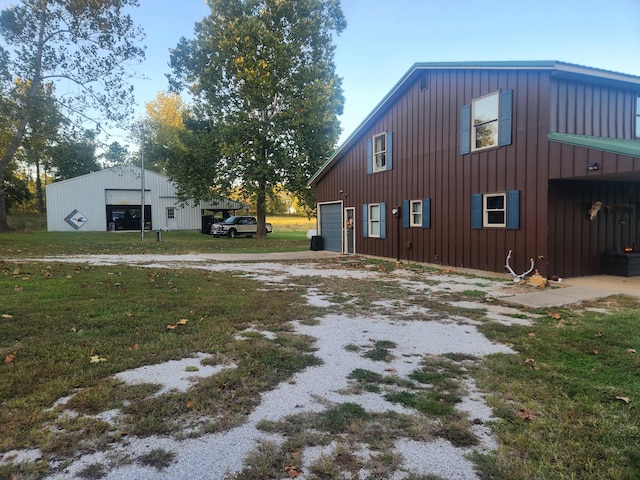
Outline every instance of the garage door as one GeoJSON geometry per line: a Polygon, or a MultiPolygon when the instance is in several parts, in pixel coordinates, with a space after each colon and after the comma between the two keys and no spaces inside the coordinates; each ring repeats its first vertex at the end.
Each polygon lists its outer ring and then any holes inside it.
{"type": "Polygon", "coordinates": [[[325,204],[319,205],[319,232],[323,240],[324,249],[327,250],[342,253],[342,203],[335,203],[333,204],[325,204]]]}

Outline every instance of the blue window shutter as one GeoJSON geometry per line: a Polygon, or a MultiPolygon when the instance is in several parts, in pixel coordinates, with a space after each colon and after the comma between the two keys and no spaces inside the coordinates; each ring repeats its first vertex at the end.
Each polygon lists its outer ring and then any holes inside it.
{"type": "Polygon", "coordinates": [[[370,137],[367,141],[367,173],[372,175],[373,171],[373,143],[371,138],[370,137]]]}
{"type": "Polygon", "coordinates": [[[425,228],[431,228],[430,207],[430,198],[424,198],[422,201],[422,210],[423,220],[422,227],[425,228]]]}
{"type": "Polygon", "coordinates": [[[409,200],[403,200],[402,203],[401,207],[402,219],[402,227],[406,229],[410,227],[410,204],[409,200]]]}
{"type": "Polygon", "coordinates": [[[482,229],[483,223],[483,194],[472,194],[472,229],[482,229]]]}
{"type": "Polygon", "coordinates": [[[464,155],[470,153],[471,147],[471,104],[466,104],[461,109],[460,132],[460,154],[464,155]]]}
{"type": "Polygon", "coordinates": [[[363,228],[362,226],[363,237],[366,238],[368,237],[368,204],[363,204],[362,213],[363,211],[362,219],[363,217],[363,228]]]}
{"type": "Polygon", "coordinates": [[[507,191],[507,211],[506,228],[510,230],[518,230],[520,227],[520,191],[517,190],[507,191]]]}
{"type": "Polygon", "coordinates": [[[392,137],[393,137],[392,132],[387,132],[386,139],[386,170],[392,170],[393,166],[391,165],[393,164],[392,151],[393,142],[392,137]]]}
{"type": "Polygon", "coordinates": [[[511,145],[512,141],[512,96],[513,90],[508,90],[500,93],[499,110],[500,108],[499,116],[499,146],[511,145]]]}
{"type": "Polygon", "coordinates": [[[380,203],[380,238],[386,238],[386,204],[384,203],[380,203]]]}

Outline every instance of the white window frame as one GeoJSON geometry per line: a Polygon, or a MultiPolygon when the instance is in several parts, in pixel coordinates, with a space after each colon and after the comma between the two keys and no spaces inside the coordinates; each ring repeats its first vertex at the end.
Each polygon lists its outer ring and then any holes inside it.
{"type": "Polygon", "coordinates": [[[167,211],[167,219],[175,219],[175,207],[167,207],[166,213],[167,211]]]}
{"type": "Polygon", "coordinates": [[[423,200],[410,200],[410,227],[423,227],[423,200]]]}
{"type": "Polygon", "coordinates": [[[375,172],[386,171],[387,169],[386,153],[387,145],[387,136],[386,132],[384,132],[373,136],[372,141],[372,171],[375,172]],[[380,150],[376,150],[378,146],[376,141],[381,137],[384,148],[380,150]]]}
{"type": "Polygon", "coordinates": [[[483,194],[483,227],[488,228],[502,228],[506,227],[507,213],[507,194],[506,193],[501,193],[483,194]],[[488,204],[490,198],[498,198],[502,198],[502,208],[489,208],[488,204]],[[502,212],[503,221],[500,223],[490,219],[491,213],[502,212]]]}
{"type": "Polygon", "coordinates": [[[381,204],[377,203],[378,204],[368,204],[368,236],[375,238],[381,238],[381,204]],[[377,211],[377,216],[373,215],[374,211],[377,211]]]}
{"type": "Polygon", "coordinates": [[[500,111],[500,92],[498,91],[476,98],[472,101],[471,112],[471,151],[478,151],[491,148],[495,148],[499,146],[499,133],[500,111]],[[476,122],[476,107],[478,103],[492,98],[495,97],[496,105],[495,118],[492,117],[483,121],[476,122]],[[477,136],[479,127],[486,128],[488,125],[493,131],[494,142],[488,145],[477,147],[477,136]]]}

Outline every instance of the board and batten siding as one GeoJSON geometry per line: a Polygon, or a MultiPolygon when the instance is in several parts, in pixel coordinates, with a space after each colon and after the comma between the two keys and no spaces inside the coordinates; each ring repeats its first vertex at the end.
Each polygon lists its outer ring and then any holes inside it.
{"type": "Polygon", "coordinates": [[[554,78],[551,83],[550,131],[552,132],[613,138],[630,139],[635,139],[635,111],[638,92],[630,89],[623,89],[610,86],[554,78]]]}
{"type": "Polygon", "coordinates": [[[317,184],[318,202],[336,201],[341,190],[345,207],[354,206],[357,215],[362,215],[361,205],[384,202],[386,206],[386,239],[356,237],[356,251],[366,255],[401,259],[502,272],[508,251],[513,250],[512,265],[519,269],[529,265],[529,257],[546,259],[547,181],[549,167],[542,152],[546,151],[549,114],[550,88],[549,72],[532,70],[442,70],[424,70],[385,108],[372,117],[352,146],[347,148],[317,184]],[[493,92],[513,90],[512,125],[512,143],[507,146],[461,155],[459,145],[460,109],[474,99],[493,92]],[[520,227],[517,231],[498,228],[471,229],[471,200],[473,194],[506,192],[511,190],[520,190],[520,227]],[[367,175],[366,140],[382,132],[393,132],[393,170],[367,175]],[[402,204],[403,200],[416,200],[430,198],[431,228],[402,228],[390,210],[402,204]],[[427,88],[421,88],[420,74],[427,77],[422,82],[427,88]]]}

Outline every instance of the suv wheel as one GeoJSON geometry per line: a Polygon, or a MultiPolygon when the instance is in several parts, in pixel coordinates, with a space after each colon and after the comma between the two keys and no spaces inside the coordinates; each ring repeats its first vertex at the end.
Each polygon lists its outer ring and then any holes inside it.
{"type": "Polygon", "coordinates": [[[229,238],[236,238],[237,232],[235,229],[230,229],[228,233],[229,238]]]}

